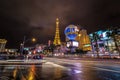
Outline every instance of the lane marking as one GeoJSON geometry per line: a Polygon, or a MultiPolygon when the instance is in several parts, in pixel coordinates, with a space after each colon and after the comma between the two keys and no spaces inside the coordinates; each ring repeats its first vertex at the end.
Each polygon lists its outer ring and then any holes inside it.
{"type": "MultiPolygon", "coordinates": [[[[108,69],[97,67],[92,67],[87,65],[87,66],[84,67],[88,68],[99,69],[100,70],[112,72],[119,73],[120,75],[120,71],[112,70],[113,69],[108,69]]],[[[57,61],[58,63],[62,63],[71,64],[75,66],[77,65],[72,64],[74,63],[69,63],[65,61],[57,61]]],[[[109,67],[117,67],[118,69],[118,66],[109,65],[111,66],[109,67]]],[[[82,62],[80,61],[78,62],[76,63],[78,63],[82,62]]],[[[56,64],[56,61],[52,61],[55,62],[56,64]]],[[[100,64],[103,65],[105,64],[100,64]]],[[[89,61],[88,60],[88,62],[89,62],[89,61]]],[[[91,61],[90,60],[90,62],[91,62],[91,61]]],[[[78,67],[79,66],[77,66],[77,67],[78,67]]]]}
{"type": "Polygon", "coordinates": [[[96,67],[91,67],[93,68],[105,71],[113,72],[118,73],[120,74],[120,71],[117,71],[108,69],[96,67]]]}

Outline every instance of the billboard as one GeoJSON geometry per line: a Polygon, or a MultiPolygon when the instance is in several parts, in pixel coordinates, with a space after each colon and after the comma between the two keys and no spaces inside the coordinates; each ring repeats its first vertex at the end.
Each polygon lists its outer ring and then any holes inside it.
{"type": "MultiPolygon", "coordinates": [[[[110,39],[110,36],[109,38],[107,33],[110,32],[110,33],[112,32],[107,30],[105,31],[99,30],[101,31],[94,32],[97,33],[98,37],[99,35],[100,40],[105,40],[110,39]]],[[[93,33],[89,34],[90,37],[93,41],[93,34],[91,34],[93,33]]]]}
{"type": "Polygon", "coordinates": [[[68,41],[67,43],[67,47],[78,47],[79,45],[80,44],[76,41],[68,41]]]}

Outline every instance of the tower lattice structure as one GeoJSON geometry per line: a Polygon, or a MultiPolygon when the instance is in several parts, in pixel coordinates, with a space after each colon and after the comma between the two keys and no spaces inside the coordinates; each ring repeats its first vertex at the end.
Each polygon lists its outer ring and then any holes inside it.
{"type": "Polygon", "coordinates": [[[60,37],[59,28],[59,19],[57,17],[56,22],[56,29],[55,36],[53,44],[56,45],[61,45],[60,37]]]}

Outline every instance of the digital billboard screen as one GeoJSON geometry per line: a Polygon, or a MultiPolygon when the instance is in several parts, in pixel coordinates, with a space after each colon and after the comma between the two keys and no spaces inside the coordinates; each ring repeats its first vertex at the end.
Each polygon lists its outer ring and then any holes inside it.
{"type": "Polygon", "coordinates": [[[76,41],[68,41],[67,43],[67,47],[78,47],[79,45],[80,44],[76,41]]]}
{"type": "MultiPolygon", "coordinates": [[[[101,31],[94,32],[99,36],[100,40],[106,40],[110,38],[110,37],[107,36],[107,34],[108,32],[111,33],[111,31],[106,31],[108,30],[104,31],[100,30],[101,31]]],[[[90,36],[90,37],[93,42],[93,33],[92,33],[88,35],[90,36]]]]}

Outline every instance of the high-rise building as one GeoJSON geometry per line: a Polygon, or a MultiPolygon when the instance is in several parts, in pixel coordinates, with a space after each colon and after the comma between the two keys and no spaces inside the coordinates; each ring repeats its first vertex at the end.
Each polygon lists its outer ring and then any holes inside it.
{"type": "Polygon", "coordinates": [[[61,45],[60,35],[59,30],[59,19],[57,17],[56,22],[56,29],[55,36],[53,44],[56,45],[61,45]]]}
{"type": "Polygon", "coordinates": [[[5,50],[5,46],[7,42],[8,41],[4,39],[0,39],[0,52],[3,52],[5,50]]]}

